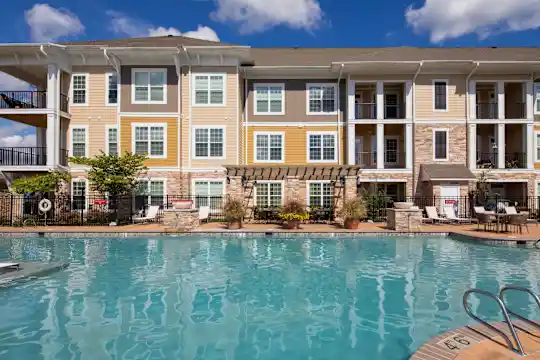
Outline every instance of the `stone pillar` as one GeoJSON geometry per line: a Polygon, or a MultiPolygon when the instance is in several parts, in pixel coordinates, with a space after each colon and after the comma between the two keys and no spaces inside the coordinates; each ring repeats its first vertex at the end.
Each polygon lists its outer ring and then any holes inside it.
{"type": "Polygon", "coordinates": [[[300,199],[300,181],[298,177],[296,176],[288,176],[286,177],[285,188],[285,194],[284,203],[286,203],[293,200],[295,201],[299,201],[300,199]]]}
{"type": "Polygon", "coordinates": [[[255,206],[255,186],[254,181],[247,181],[247,182],[244,188],[243,186],[244,197],[243,195],[244,201],[244,205],[246,209],[246,216],[245,220],[248,221],[253,220],[253,209],[255,206]]]}
{"type": "Polygon", "coordinates": [[[335,184],[334,193],[336,198],[335,207],[335,221],[339,223],[343,222],[343,219],[340,215],[340,213],[343,208],[344,201],[353,199],[357,197],[357,176],[345,176],[344,184],[341,183],[341,179],[338,179],[335,184]]]}
{"type": "Polygon", "coordinates": [[[242,183],[242,177],[240,176],[230,176],[229,178],[228,176],[227,193],[228,197],[236,199],[239,199],[244,200],[244,189],[242,183]]]}

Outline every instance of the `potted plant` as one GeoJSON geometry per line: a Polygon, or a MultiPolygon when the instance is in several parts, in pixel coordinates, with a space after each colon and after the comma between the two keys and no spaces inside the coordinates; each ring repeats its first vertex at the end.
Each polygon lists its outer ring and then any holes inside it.
{"type": "Polygon", "coordinates": [[[354,198],[344,202],[342,212],[341,210],[341,215],[344,219],[344,226],[346,229],[353,230],[357,229],[361,220],[365,218],[366,214],[366,208],[364,202],[361,198],[354,198]]]}
{"type": "Polygon", "coordinates": [[[299,229],[300,223],[301,222],[309,219],[309,216],[304,205],[300,202],[295,200],[290,200],[280,211],[279,216],[284,222],[284,227],[287,229],[299,229]]]}
{"type": "Polygon", "coordinates": [[[223,208],[224,216],[227,222],[228,229],[235,230],[242,228],[242,222],[245,215],[245,209],[243,204],[240,199],[228,199],[223,208]]]}

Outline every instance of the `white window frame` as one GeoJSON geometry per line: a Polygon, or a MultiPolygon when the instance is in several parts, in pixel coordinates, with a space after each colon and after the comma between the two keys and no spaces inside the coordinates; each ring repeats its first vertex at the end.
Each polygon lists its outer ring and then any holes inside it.
{"type": "Polygon", "coordinates": [[[105,73],[105,105],[107,106],[111,106],[113,107],[118,106],[119,100],[120,91],[119,90],[120,86],[119,81],[118,83],[119,78],[118,74],[115,72],[109,72],[105,73]],[[114,75],[116,75],[117,79],[117,102],[115,103],[110,103],[109,100],[109,89],[110,91],[109,84],[109,78],[114,75]]]}
{"type": "MultiPolygon", "coordinates": [[[[332,163],[337,162],[337,153],[338,149],[337,144],[337,131],[315,131],[311,132],[306,132],[306,147],[307,147],[306,151],[307,157],[306,161],[309,163],[332,163]],[[323,160],[325,159],[317,160],[310,160],[310,135],[321,135],[319,136],[328,135],[334,135],[334,158],[331,160],[323,160]]],[[[321,140],[321,158],[323,156],[322,138],[321,140]]]]}
{"type": "Polygon", "coordinates": [[[167,78],[167,68],[131,68],[131,104],[167,104],[167,89],[168,85],[167,78]],[[150,100],[150,96],[151,88],[149,83],[147,84],[148,90],[148,99],[143,101],[141,100],[136,100],[135,95],[135,90],[136,86],[135,81],[135,73],[149,73],[151,72],[160,72],[164,74],[163,95],[163,100],[150,100]]]}
{"type": "Polygon", "coordinates": [[[148,127],[148,134],[149,138],[148,141],[149,145],[148,149],[150,152],[150,141],[151,143],[150,136],[151,136],[150,131],[150,127],[163,127],[164,138],[163,142],[164,142],[164,155],[156,155],[146,154],[149,159],[167,159],[167,139],[168,135],[167,128],[167,123],[132,123],[132,137],[131,152],[135,155],[135,129],[138,127],[148,127]]]}
{"type": "MultiPolygon", "coordinates": [[[[208,125],[204,126],[199,125],[192,127],[192,149],[193,159],[202,160],[218,160],[226,158],[226,145],[227,141],[226,134],[226,126],[208,125]],[[208,156],[196,156],[196,129],[221,129],[223,132],[222,156],[210,156],[210,151],[208,152],[208,156]]],[[[210,143],[208,141],[208,146],[210,143]]]]}
{"type": "Polygon", "coordinates": [[[84,178],[72,178],[71,181],[70,185],[71,191],[71,203],[70,210],[77,211],[81,211],[79,210],[73,210],[74,194],[74,186],[73,186],[75,182],[84,182],[85,184],[85,196],[84,209],[82,210],[88,210],[89,206],[89,183],[88,179],[84,178]]]}
{"type": "Polygon", "coordinates": [[[306,114],[309,115],[337,115],[338,110],[339,106],[338,105],[338,91],[337,84],[333,83],[307,83],[306,86],[306,114]],[[320,86],[333,87],[334,89],[334,110],[330,112],[323,112],[325,111],[317,112],[311,112],[309,107],[310,93],[309,89],[313,86],[320,86]]]}
{"type": "Polygon", "coordinates": [[[433,79],[432,82],[432,108],[433,112],[448,112],[449,110],[449,80],[447,79],[433,79]],[[446,108],[444,109],[436,109],[435,104],[435,83],[439,83],[437,82],[444,82],[445,84],[446,94],[446,98],[445,103],[446,101],[446,108]]]}
{"type": "MultiPolygon", "coordinates": [[[[306,183],[306,204],[309,206],[311,206],[310,199],[311,201],[310,192],[310,188],[311,184],[331,184],[331,181],[329,180],[307,180],[306,183]]],[[[332,207],[334,204],[333,202],[334,198],[334,194],[331,194],[332,198],[332,207]]],[[[321,201],[323,197],[324,197],[322,193],[321,194],[321,201]]]]}
{"type": "Polygon", "coordinates": [[[71,77],[70,90],[70,106],[88,106],[89,97],[90,93],[89,84],[89,73],[73,73],[71,77]],[[85,89],[86,93],[85,98],[85,103],[74,103],[73,100],[74,98],[73,93],[74,89],[73,84],[74,80],[73,82],[75,76],[84,76],[85,78],[85,89]]]}
{"type": "MultiPolygon", "coordinates": [[[[191,76],[192,76],[191,81],[191,103],[192,107],[219,107],[226,106],[227,102],[227,73],[199,73],[193,72],[191,76]],[[204,104],[200,104],[196,103],[196,95],[195,97],[196,91],[195,82],[196,76],[208,76],[206,77],[215,76],[221,76],[223,80],[223,99],[222,103],[218,104],[214,104],[210,103],[210,88],[207,89],[208,95],[208,103],[204,104]]],[[[207,80],[210,81],[210,79],[207,80]]]]}
{"type": "MultiPolygon", "coordinates": [[[[253,134],[254,139],[253,140],[254,147],[253,160],[254,163],[284,163],[285,159],[285,133],[283,132],[267,132],[255,131],[253,134]],[[259,135],[268,135],[266,136],[275,135],[280,135],[282,140],[281,143],[281,150],[282,148],[281,155],[281,160],[261,160],[257,159],[258,134],[259,135]]],[[[269,159],[270,157],[270,149],[269,151],[269,159]]]]}
{"type": "Polygon", "coordinates": [[[85,157],[89,157],[89,125],[75,125],[70,127],[70,143],[69,156],[74,156],[73,153],[73,130],[76,129],[84,129],[85,131],[85,157]]]}
{"type": "Polygon", "coordinates": [[[540,142],[538,137],[540,136],[540,131],[535,131],[534,134],[534,156],[535,162],[540,162],[540,157],[538,157],[538,149],[540,145],[540,142]]]}
{"type": "MultiPolygon", "coordinates": [[[[136,181],[139,182],[154,182],[152,181],[159,182],[163,182],[163,190],[164,188],[163,195],[163,201],[162,205],[166,206],[168,192],[167,194],[167,178],[157,177],[145,177],[141,178],[137,178],[136,181]]],[[[147,200],[150,207],[151,206],[151,195],[149,194],[147,196],[148,198],[147,200]]],[[[133,197],[137,196],[141,196],[134,193],[133,197]]],[[[147,188],[150,189],[150,186],[147,188]]]]}
{"type": "Polygon", "coordinates": [[[256,185],[254,187],[254,206],[258,206],[257,201],[257,185],[260,184],[266,184],[279,183],[281,186],[281,201],[280,205],[283,206],[284,202],[284,188],[285,182],[282,180],[258,180],[256,185]]]}
{"type": "Polygon", "coordinates": [[[106,125],[105,128],[105,142],[106,154],[110,155],[109,145],[110,147],[109,138],[109,130],[111,129],[115,129],[117,134],[117,143],[116,141],[117,147],[117,154],[120,155],[120,143],[118,127],[115,125],[106,125]]]}
{"type": "Polygon", "coordinates": [[[449,141],[449,129],[447,128],[434,128],[432,132],[432,138],[433,148],[432,153],[434,162],[435,161],[449,161],[450,154],[449,141]],[[436,133],[439,132],[446,132],[446,158],[436,158],[436,133]]]}
{"type": "Polygon", "coordinates": [[[540,83],[534,83],[533,86],[533,98],[534,114],[536,115],[540,115],[540,111],[538,108],[538,104],[536,103],[540,103],[540,83]]]}
{"type": "MultiPolygon", "coordinates": [[[[222,188],[221,195],[223,200],[221,201],[225,202],[226,188],[226,179],[222,178],[192,178],[191,185],[191,189],[192,189],[191,193],[195,196],[200,196],[195,193],[195,183],[198,182],[207,182],[205,183],[214,182],[219,182],[222,184],[222,188]]],[[[217,209],[212,209],[211,207],[210,211],[214,213],[220,211],[217,209]]],[[[193,202],[194,207],[195,206],[195,202],[193,202]]],[[[212,195],[208,195],[207,197],[211,196],[212,195]]],[[[205,195],[200,195],[201,197],[205,195]]]]}
{"type": "Polygon", "coordinates": [[[268,115],[272,116],[279,115],[285,115],[285,83],[254,83],[253,87],[254,99],[253,107],[254,111],[254,115],[268,115]],[[257,103],[258,99],[257,94],[257,87],[267,87],[265,88],[274,87],[281,87],[281,111],[277,112],[270,112],[270,99],[268,98],[268,112],[259,112],[258,110],[257,103]]]}
{"type": "Polygon", "coordinates": [[[397,135],[387,135],[385,136],[384,137],[384,150],[383,148],[384,154],[384,161],[385,165],[397,165],[399,162],[399,136],[397,135]],[[386,141],[387,139],[392,140],[396,140],[397,145],[396,148],[396,162],[387,162],[386,159],[386,152],[387,150],[386,145],[386,141]]]}

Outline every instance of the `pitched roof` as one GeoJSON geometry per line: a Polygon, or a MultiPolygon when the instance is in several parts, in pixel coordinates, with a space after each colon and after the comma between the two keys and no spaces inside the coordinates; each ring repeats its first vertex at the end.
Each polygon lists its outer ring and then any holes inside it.
{"type": "Polygon", "coordinates": [[[62,45],[80,45],[118,47],[170,47],[193,46],[235,46],[234,44],[204,40],[181,36],[171,36],[150,37],[128,38],[105,40],[94,40],[75,42],[69,42],[59,43],[62,45]]]}
{"type": "Polygon", "coordinates": [[[463,164],[422,164],[420,167],[420,177],[421,181],[440,180],[472,180],[476,179],[475,175],[463,164]]]}

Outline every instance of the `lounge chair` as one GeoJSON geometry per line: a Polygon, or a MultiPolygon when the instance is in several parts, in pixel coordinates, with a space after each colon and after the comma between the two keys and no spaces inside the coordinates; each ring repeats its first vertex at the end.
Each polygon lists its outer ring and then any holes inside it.
{"type": "Polygon", "coordinates": [[[0,270],[5,269],[19,269],[20,263],[10,262],[0,262],[0,270]]]}
{"type": "Polygon", "coordinates": [[[479,226],[484,225],[484,231],[489,230],[490,230],[490,228],[494,226],[493,220],[491,215],[488,215],[490,214],[479,212],[481,213],[477,213],[478,227],[479,230],[480,228],[481,227],[479,226]]]}
{"type": "Polygon", "coordinates": [[[504,209],[505,213],[511,215],[516,215],[518,214],[516,208],[513,206],[505,206],[504,209]]]}
{"type": "Polygon", "coordinates": [[[208,222],[210,210],[210,207],[208,206],[200,206],[199,209],[199,221],[202,223],[204,221],[208,222]]]}
{"type": "Polygon", "coordinates": [[[446,218],[452,221],[459,223],[466,223],[470,224],[473,220],[469,218],[463,218],[459,217],[456,215],[454,207],[450,206],[443,207],[443,209],[446,216],[446,218]]]}
{"type": "Polygon", "coordinates": [[[439,223],[449,223],[450,221],[451,220],[444,218],[438,216],[437,210],[435,206],[426,206],[425,209],[428,217],[427,219],[431,221],[434,224],[438,222],[439,223]]]}
{"type": "Polygon", "coordinates": [[[158,210],[159,212],[159,206],[150,206],[147,211],[146,216],[142,217],[134,217],[133,220],[134,223],[146,222],[153,221],[157,220],[158,210]]]}
{"type": "Polygon", "coordinates": [[[515,227],[517,230],[519,227],[519,233],[522,234],[522,228],[525,227],[527,231],[527,234],[529,231],[527,221],[527,215],[525,214],[512,214],[512,215],[508,217],[508,225],[511,226],[515,227]]]}

